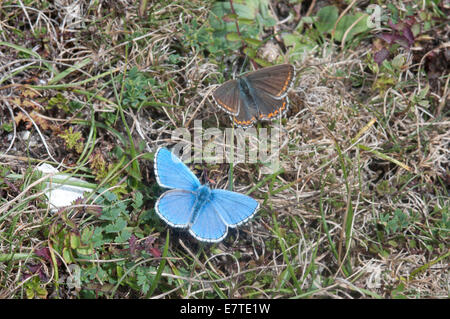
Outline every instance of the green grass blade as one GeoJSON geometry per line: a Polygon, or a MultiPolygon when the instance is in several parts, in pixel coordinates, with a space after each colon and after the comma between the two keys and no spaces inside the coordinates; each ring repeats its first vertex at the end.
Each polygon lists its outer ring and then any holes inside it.
{"type": "MultiPolygon", "coordinates": [[[[350,258],[350,254],[348,254],[350,247],[352,236],[353,220],[354,214],[351,197],[351,190],[348,181],[348,173],[344,157],[341,149],[338,143],[335,141],[335,145],[343,173],[343,177],[345,182],[346,190],[347,193],[346,198],[347,207],[342,226],[344,230],[345,243],[344,247],[345,249],[344,256],[346,257],[344,260],[340,250],[340,245],[338,251],[339,261],[346,276],[350,276],[351,272],[350,266],[351,264],[349,260],[345,265],[346,258],[350,258]]],[[[343,239],[341,236],[341,240],[343,239]]]]}
{"type": "Polygon", "coordinates": [[[297,291],[295,292],[298,294],[302,292],[300,285],[298,281],[293,267],[292,266],[287,253],[286,248],[282,239],[278,223],[276,218],[275,213],[272,213],[272,217],[274,224],[274,230],[275,234],[277,237],[282,251],[283,259],[287,266],[287,270],[289,273],[290,277],[292,280],[297,291]]]}
{"type": "Polygon", "coordinates": [[[60,81],[66,77],[66,76],[75,71],[81,70],[83,67],[92,62],[92,58],[88,58],[76,64],[71,67],[69,67],[65,70],[62,72],[58,74],[49,81],[48,80],[48,85],[51,85],[60,81]]]}
{"type": "Polygon", "coordinates": [[[150,288],[146,296],[147,296],[148,299],[152,295],[156,288],[161,278],[161,276],[166,264],[166,259],[168,255],[169,239],[169,233],[170,235],[169,229],[167,232],[165,244],[162,255],[160,264],[157,270],[157,272],[150,288]]]}
{"type": "Polygon", "coordinates": [[[360,149],[371,153],[382,159],[389,161],[405,169],[405,170],[412,171],[412,169],[407,165],[391,157],[371,148],[361,144],[357,144],[357,147],[360,148],[360,149]]]}
{"type": "MultiPolygon", "coordinates": [[[[0,45],[7,46],[16,50],[23,53],[28,54],[38,59],[47,67],[48,71],[54,74],[54,76],[58,76],[58,72],[54,69],[52,65],[43,59],[42,58],[39,54],[31,50],[21,46],[6,42],[0,42],[0,45]]],[[[4,79],[0,80],[0,84],[5,80],[2,80],[4,79]]]]}

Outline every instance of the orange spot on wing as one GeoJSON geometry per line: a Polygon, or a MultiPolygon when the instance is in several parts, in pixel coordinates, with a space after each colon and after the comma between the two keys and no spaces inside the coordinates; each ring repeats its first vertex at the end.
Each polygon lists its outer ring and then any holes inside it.
{"type": "Polygon", "coordinates": [[[236,112],[235,110],[228,106],[228,105],[224,103],[220,100],[216,98],[217,99],[215,99],[218,104],[222,107],[230,111],[230,112],[234,112],[232,113],[236,112]]]}
{"type": "Polygon", "coordinates": [[[288,88],[292,79],[292,77],[294,73],[291,71],[290,71],[286,79],[282,88],[278,94],[275,96],[279,96],[285,92],[288,88]]]}
{"type": "Polygon", "coordinates": [[[280,108],[276,109],[272,112],[268,114],[260,114],[259,117],[261,119],[265,117],[267,117],[267,119],[269,119],[276,116],[282,112],[282,111],[286,109],[287,101],[287,99],[286,98],[283,102],[282,106],[280,108]]]}
{"type": "Polygon", "coordinates": [[[239,125],[242,126],[248,126],[255,122],[256,120],[255,116],[254,118],[253,116],[250,120],[246,121],[242,121],[238,120],[235,116],[234,118],[234,122],[239,125]]]}

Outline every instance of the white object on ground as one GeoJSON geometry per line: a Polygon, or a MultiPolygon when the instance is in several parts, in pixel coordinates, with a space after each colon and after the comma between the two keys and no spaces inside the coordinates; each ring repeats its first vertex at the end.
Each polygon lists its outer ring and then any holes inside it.
{"type": "MultiPolygon", "coordinates": [[[[47,196],[50,207],[51,212],[55,212],[62,207],[71,205],[75,200],[79,198],[83,198],[83,192],[91,192],[91,189],[82,187],[62,184],[54,182],[46,182],[46,186],[45,195],[47,196]]],[[[36,168],[44,174],[53,173],[58,173],[59,171],[55,168],[49,164],[43,163],[36,168]]],[[[77,178],[69,177],[69,175],[63,174],[59,174],[55,176],[57,176],[58,180],[63,180],[67,179],[67,182],[84,182],[77,178]]],[[[53,178],[52,176],[50,180],[53,178]]]]}

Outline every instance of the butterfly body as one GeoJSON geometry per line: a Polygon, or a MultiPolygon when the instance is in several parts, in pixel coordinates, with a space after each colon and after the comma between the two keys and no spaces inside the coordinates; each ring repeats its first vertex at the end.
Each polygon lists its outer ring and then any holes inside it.
{"type": "Polygon", "coordinates": [[[218,106],[229,114],[233,116],[233,120],[236,125],[244,127],[248,127],[258,120],[270,120],[281,116],[288,108],[287,92],[295,75],[295,71],[293,66],[289,64],[283,64],[261,69],[244,75],[234,80],[227,81],[214,92],[213,96],[218,106]]]}
{"type": "Polygon", "coordinates": [[[189,225],[192,226],[198,218],[198,214],[206,203],[211,200],[211,190],[208,186],[204,185],[201,185],[196,191],[196,200],[193,206],[192,215],[189,225]]]}
{"type": "Polygon", "coordinates": [[[256,103],[255,102],[255,94],[254,90],[251,85],[245,77],[242,77],[237,80],[238,85],[240,94],[240,96],[243,100],[244,104],[256,103]]]}
{"type": "Polygon", "coordinates": [[[192,235],[200,241],[213,242],[221,241],[226,235],[229,227],[235,227],[245,222],[255,214],[259,207],[259,203],[251,197],[231,191],[210,188],[206,185],[201,185],[196,176],[191,172],[187,166],[168,150],[164,148],[156,150],[154,163],[156,179],[159,185],[170,189],[161,195],[155,205],[155,210],[159,217],[172,227],[187,228],[192,235]]]}

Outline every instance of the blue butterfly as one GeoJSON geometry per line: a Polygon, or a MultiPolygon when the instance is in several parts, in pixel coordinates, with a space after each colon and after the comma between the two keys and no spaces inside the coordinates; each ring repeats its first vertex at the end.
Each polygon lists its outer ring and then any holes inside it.
{"type": "Polygon", "coordinates": [[[188,228],[189,232],[199,241],[212,242],[219,242],[225,238],[229,227],[233,228],[245,222],[253,216],[259,208],[259,203],[251,197],[235,192],[219,189],[211,189],[206,185],[202,185],[190,169],[177,157],[165,148],[160,148],[155,152],[154,163],[155,174],[158,184],[162,187],[171,189],[161,195],[155,205],[155,210],[159,217],[172,227],[183,228],[188,228]]]}

